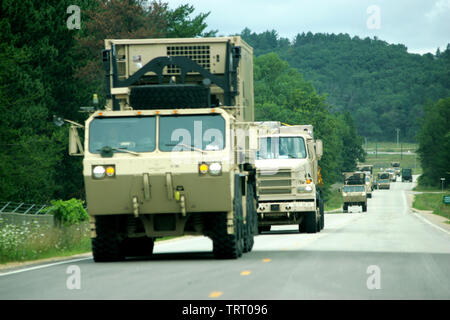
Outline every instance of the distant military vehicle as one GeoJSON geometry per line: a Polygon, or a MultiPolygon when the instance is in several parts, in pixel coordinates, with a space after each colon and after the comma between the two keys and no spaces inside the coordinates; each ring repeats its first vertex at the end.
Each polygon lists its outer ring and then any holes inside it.
{"type": "Polygon", "coordinates": [[[384,171],[388,173],[389,173],[389,178],[391,182],[396,182],[396,178],[397,178],[395,171],[395,169],[391,168],[389,168],[384,171]]]}
{"type": "Polygon", "coordinates": [[[412,171],[412,169],[408,168],[403,168],[401,174],[402,178],[402,182],[406,181],[413,182],[412,171]]]}
{"type": "Polygon", "coordinates": [[[367,212],[367,190],[365,178],[366,178],[366,174],[363,172],[344,172],[343,175],[344,181],[344,185],[342,189],[343,203],[343,211],[348,213],[348,206],[361,206],[363,212],[367,212]]]}
{"type": "Polygon", "coordinates": [[[153,253],[154,239],[162,236],[204,235],[212,239],[214,257],[219,258],[237,258],[252,249],[254,236],[257,232],[255,185],[255,161],[257,146],[257,134],[251,134],[254,127],[253,88],[253,50],[238,35],[233,37],[164,39],[106,40],[103,61],[107,102],[104,110],[94,111],[86,122],[83,149],[75,127],[71,127],[69,151],[73,155],[83,155],[83,171],[88,209],[91,220],[93,258],[96,262],[120,260],[129,255],[148,255],[153,253]]]}
{"type": "Polygon", "coordinates": [[[391,162],[391,165],[393,168],[397,177],[400,177],[401,172],[400,163],[401,162],[391,162]]]}
{"type": "Polygon", "coordinates": [[[367,196],[368,198],[372,198],[372,192],[374,188],[373,181],[373,179],[372,175],[368,174],[366,174],[365,181],[366,190],[367,196]]]}
{"type": "Polygon", "coordinates": [[[266,127],[267,131],[260,135],[260,148],[256,162],[256,180],[258,200],[257,206],[259,231],[269,231],[272,225],[299,224],[299,232],[315,233],[324,228],[324,209],[323,200],[318,187],[321,179],[318,164],[322,154],[322,141],[314,139],[312,125],[297,125],[289,126],[281,125],[278,121],[268,123],[260,123],[261,127],[266,127]]]}
{"type": "Polygon", "coordinates": [[[373,165],[361,164],[360,164],[358,165],[357,166],[358,171],[365,172],[369,172],[371,176],[373,173],[373,165]]]}
{"type": "Polygon", "coordinates": [[[377,175],[377,183],[378,189],[390,189],[390,184],[391,174],[388,172],[379,172],[377,175]]]}

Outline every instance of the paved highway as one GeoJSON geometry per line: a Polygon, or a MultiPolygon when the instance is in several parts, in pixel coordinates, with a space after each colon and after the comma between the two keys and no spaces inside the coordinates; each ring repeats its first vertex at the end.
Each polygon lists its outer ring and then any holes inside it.
{"type": "Polygon", "coordinates": [[[339,213],[327,214],[325,230],[317,234],[298,234],[295,227],[281,226],[268,233],[256,237],[254,250],[237,260],[214,260],[211,253],[212,245],[209,239],[202,237],[189,237],[156,244],[154,257],[115,263],[94,263],[91,257],[5,271],[0,276],[0,299],[209,299],[376,299],[450,299],[450,233],[429,223],[410,211],[405,198],[413,183],[391,183],[391,190],[375,190],[372,199],[368,199],[368,212],[362,213],[360,207],[351,207],[348,214],[339,213]]]}

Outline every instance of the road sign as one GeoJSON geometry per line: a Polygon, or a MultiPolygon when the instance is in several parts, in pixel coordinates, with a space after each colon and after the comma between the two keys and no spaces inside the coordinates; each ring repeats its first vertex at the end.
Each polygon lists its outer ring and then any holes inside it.
{"type": "Polygon", "coordinates": [[[446,195],[444,196],[443,197],[443,203],[446,204],[450,204],[450,196],[446,195]]]}

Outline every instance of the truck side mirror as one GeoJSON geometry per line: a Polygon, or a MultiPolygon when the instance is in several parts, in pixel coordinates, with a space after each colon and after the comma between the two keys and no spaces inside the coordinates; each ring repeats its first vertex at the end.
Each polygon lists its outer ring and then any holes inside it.
{"type": "Polygon", "coordinates": [[[320,140],[316,140],[316,153],[318,160],[320,160],[323,154],[323,147],[322,140],[318,139],[320,140]]]}
{"type": "Polygon", "coordinates": [[[72,156],[83,156],[84,154],[83,146],[82,146],[80,138],[78,134],[78,130],[79,126],[71,125],[69,131],[69,155],[72,156]]]}

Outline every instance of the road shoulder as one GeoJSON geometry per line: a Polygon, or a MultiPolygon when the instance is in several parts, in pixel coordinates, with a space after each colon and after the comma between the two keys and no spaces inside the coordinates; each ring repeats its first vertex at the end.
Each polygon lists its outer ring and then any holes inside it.
{"type": "Polygon", "coordinates": [[[417,214],[429,222],[447,231],[448,232],[450,232],[450,223],[448,223],[450,220],[442,216],[435,214],[432,213],[432,211],[422,210],[420,210],[413,208],[414,197],[416,193],[412,192],[407,192],[407,200],[410,211],[417,214]]]}

